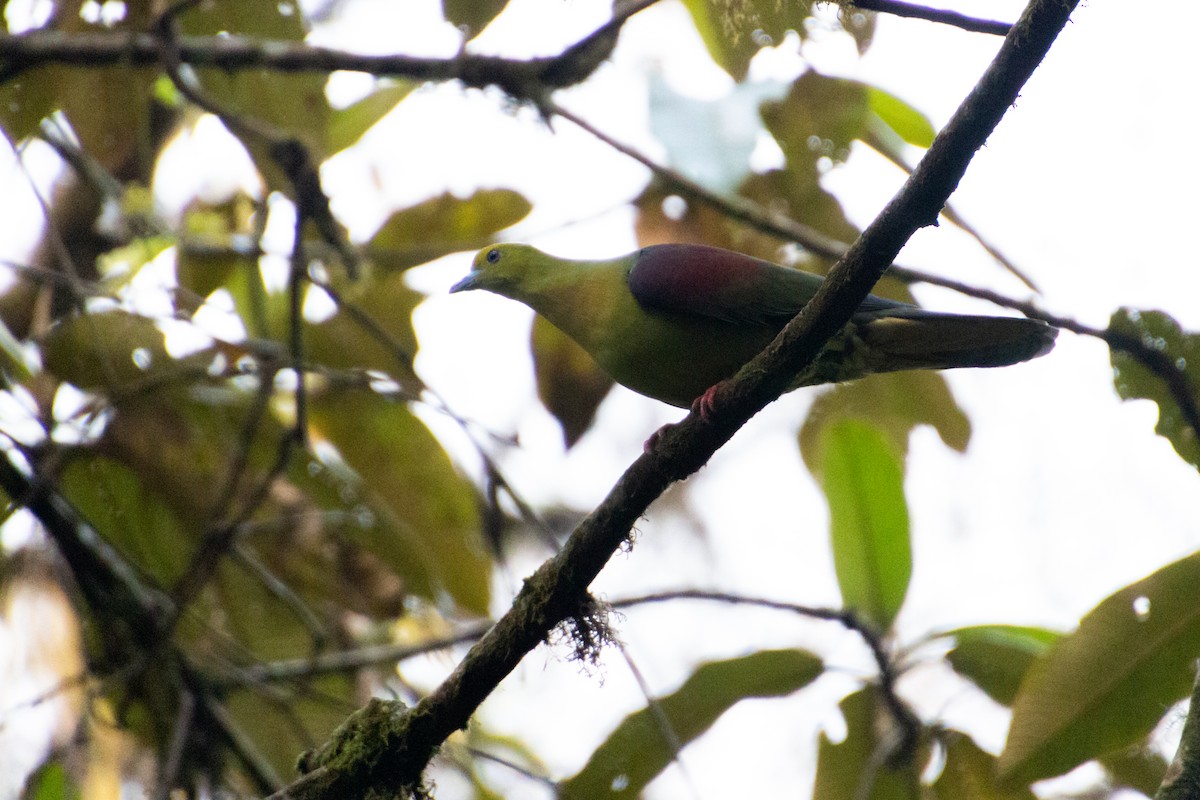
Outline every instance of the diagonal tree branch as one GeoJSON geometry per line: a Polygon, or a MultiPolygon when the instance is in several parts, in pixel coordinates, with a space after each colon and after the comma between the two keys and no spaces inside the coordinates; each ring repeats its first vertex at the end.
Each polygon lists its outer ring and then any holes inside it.
{"type": "Polygon", "coordinates": [[[524,657],[564,622],[572,619],[576,632],[603,636],[603,626],[586,589],[618,548],[625,544],[634,524],[669,485],[697,471],[746,421],[783,392],[793,376],[814,359],[828,339],[842,328],[911,235],[920,227],[934,223],[941,208],[962,177],[970,161],[1016,98],[1019,90],[1044,57],[1077,3],[1072,0],[1034,0],[1010,33],[990,66],[899,192],[836,265],[816,296],[764,351],[717,391],[709,418],[692,413],[657,439],[657,444],[631,465],[601,504],[572,533],[562,550],[530,576],[510,609],[467,654],[450,676],[411,710],[373,703],[361,712],[337,736],[328,756],[308,761],[313,769],[278,795],[293,798],[347,797],[417,788],[430,758],[451,733],[466,726],[475,710],[524,657]]]}

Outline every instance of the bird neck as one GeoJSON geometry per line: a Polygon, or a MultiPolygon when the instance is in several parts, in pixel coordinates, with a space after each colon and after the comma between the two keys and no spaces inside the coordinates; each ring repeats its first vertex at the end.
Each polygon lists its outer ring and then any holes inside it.
{"type": "Polygon", "coordinates": [[[627,287],[627,258],[605,261],[565,261],[548,259],[527,274],[520,299],[561,330],[587,348],[595,338],[611,335],[612,325],[622,314],[621,302],[633,302],[627,287]]]}

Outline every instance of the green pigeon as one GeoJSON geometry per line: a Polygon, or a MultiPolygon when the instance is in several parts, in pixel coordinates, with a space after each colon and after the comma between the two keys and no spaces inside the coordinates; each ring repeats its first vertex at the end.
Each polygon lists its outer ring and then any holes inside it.
{"type": "MultiPolygon", "coordinates": [[[[524,244],[498,244],[479,251],[469,274],[451,288],[451,293],[481,288],[524,303],[578,343],[617,382],[640,394],[677,406],[707,408],[708,392],[761,351],[816,293],[824,278],[732,251],[696,244],[664,244],[645,247],[616,259],[585,261],[559,259],[524,244]]],[[[1006,366],[1041,356],[1052,348],[1057,329],[1033,319],[940,313],[870,295],[809,368],[795,378],[788,388],[850,380],[870,374],[903,370],[1006,366]]]]}

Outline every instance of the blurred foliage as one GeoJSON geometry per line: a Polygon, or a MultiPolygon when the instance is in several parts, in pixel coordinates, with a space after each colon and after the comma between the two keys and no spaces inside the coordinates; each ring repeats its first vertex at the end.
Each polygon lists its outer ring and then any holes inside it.
{"type": "MultiPolygon", "coordinates": [[[[225,126],[253,158],[260,188],[189,200],[177,220],[157,209],[155,174],[170,143],[194,134],[203,115],[160,67],[123,64],[102,67],[54,64],[7,72],[0,84],[0,127],[15,146],[46,139],[67,165],[46,203],[47,230],[0,299],[0,367],[10,465],[52,491],[88,525],[66,533],[112,549],[126,580],[173,595],[183,605],[160,633],[132,630],[128,607],[89,605],[81,591],[58,612],[83,641],[53,661],[63,692],[87,697],[78,737],[74,717],[24,791],[29,798],[101,796],[97,785],[263,796],[295,776],[294,762],[374,693],[418,694],[400,663],[352,659],[376,645],[416,644],[434,649],[508,599],[493,597],[507,533],[556,509],[527,507],[503,481],[496,453],[509,444],[444,409],[415,366],[422,347],[411,318],[424,300],[407,271],[444,256],[483,248],[535,210],[520,192],[494,185],[446,192],[379,213],[384,222],[358,246],[362,274],[351,280],[330,232],[302,226],[298,281],[286,281],[288,253],[268,250],[266,233],[281,196],[309,203],[279,163],[278,141],[299,141],[317,168],[358,144],[423,87],[417,79],[377,78],[348,106],[332,108],[324,72],[186,67],[197,91],[226,113],[225,126]],[[211,314],[225,315],[224,334],[180,345],[211,314]],[[163,272],[168,288],[144,303],[145,284],[163,272]],[[472,454],[439,439],[457,427],[472,454]]],[[[840,704],[845,737],[819,734],[813,798],[1030,798],[1029,783],[1097,758],[1113,784],[1151,793],[1166,764],[1144,745],[1167,708],[1186,694],[1200,639],[1194,592],[1200,562],[1192,555],[1111,596],[1069,634],[1007,624],[971,626],[925,636],[952,642],[943,660],[972,686],[1014,712],[1008,743],[999,760],[938,719],[911,719],[891,680],[859,675],[840,704]]],[[[709,55],[737,84],[724,99],[700,102],[651,85],[653,127],[670,165],[703,184],[847,243],[859,232],[821,180],[865,144],[896,164],[934,140],[930,121],[896,93],[807,69],[785,85],[750,83],[751,62],[764,47],[802,46],[814,30],[842,31],[862,53],[874,34],[874,15],[803,2],[684,0],[709,55]],[[783,160],[767,169],[752,169],[750,155],[764,139],[777,145],[783,160]]],[[[911,654],[896,628],[915,573],[904,484],[911,431],[928,424],[953,451],[966,451],[972,426],[941,374],[896,373],[820,390],[794,432],[801,456],[826,491],[834,571],[846,607],[815,614],[854,629],[885,668],[900,669],[911,654]]],[[[553,781],[564,797],[636,796],[729,710],[747,698],[782,698],[823,679],[826,663],[801,649],[761,650],[689,667],[679,688],[625,717],[571,778],[553,781]]],[[[1194,466],[1200,451],[1178,389],[1197,402],[1197,338],[1161,312],[1121,310],[1109,329],[1176,367],[1170,384],[1127,350],[1113,350],[1114,383],[1121,398],[1149,398],[1159,405],[1158,431],[1194,466]]],[[[823,274],[831,259],[796,249],[658,176],[633,201],[637,241],[710,243],[823,274]]],[[[540,402],[560,423],[567,450],[588,433],[612,383],[573,342],[539,319],[528,337],[540,402]]],[[[210,0],[179,13],[180,33],[300,44],[314,32],[304,4],[210,0]]],[[[483,753],[508,752],[515,766],[545,775],[537,748],[476,723],[443,750],[474,798],[507,797],[483,753]]],[[[54,0],[42,25],[56,35],[153,32],[160,3],[54,0]]],[[[443,0],[443,15],[469,41],[506,10],[507,0],[443,0]]],[[[29,575],[22,559],[2,554],[0,590],[29,575]]],[[[25,703],[0,725],[17,731],[43,703],[25,703]]],[[[911,303],[907,286],[885,279],[875,292],[911,303]]],[[[88,584],[56,561],[55,587],[88,584]]]]}
{"type": "MultiPolygon", "coordinates": [[[[1192,410],[1200,407],[1200,334],[1185,333],[1174,319],[1160,311],[1142,311],[1124,308],[1117,311],[1110,321],[1110,331],[1131,338],[1176,372],[1170,377],[1179,383],[1183,395],[1190,397],[1192,410]]],[[[1169,441],[1185,461],[1200,469],[1200,439],[1168,383],[1161,372],[1155,372],[1128,350],[1112,349],[1111,354],[1116,391],[1122,399],[1150,399],[1159,406],[1159,419],[1155,430],[1169,441]]]]}
{"type": "Polygon", "coordinates": [[[878,688],[869,686],[847,696],[839,705],[846,728],[844,740],[835,743],[825,732],[819,736],[816,776],[812,800],[843,800],[847,798],[866,798],[870,800],[918,800],[921,792],[920,777],[922,766],[917,758],[902,759],[899,763],[889,761],[889,749],[894,743],[892,721],[886,714],[878,688]]]}
{"type": "Polygon", "coordinates": [[[960,628],[947,632],[946,636],[953,638],[955,645],[947,654],[946,659],[956,671],[973,682],[995,701],[1005,706],[1011,706],[1028,670],[1059,638],[1060,634],[1046,629],[1011,625],[982,625],[960,628]]]}
{"type": "Polygon", "coordinates": [[[1024,782],[1061,774],[1088,760],[1134,745],[1146,738],[1168,708],[1189,695],[1193,682],[1196,653],[1200,651],[1200,610],[1191,591],[1200,579],[1200,555],[1191,555],[1109,596],[1083,618],[1077,631],[1060,639],[1030,668],[1013,703],[1013,718],[1004,752],[1000,755],[999,770],[1007,780],[1024,782]]]}

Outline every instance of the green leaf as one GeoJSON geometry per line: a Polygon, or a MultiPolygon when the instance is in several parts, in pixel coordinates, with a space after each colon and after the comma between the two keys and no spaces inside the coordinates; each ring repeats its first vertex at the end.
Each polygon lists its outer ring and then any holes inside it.
{"type": "Polygon", "coordinates": [[[370,548],[402,578],[410,590],[437,602],[445,592],[464,610],[481,616],[487,613],[490,596],[491,562],[478,539],[480,523],[476,494],[468,481],[458,474],[434,436],[405,406],[366,390],[350,390],[311,397],[310,417],[314,432],[336,446],[343,460],[358,474],[363,490],[389,518],[382,524],[368,524],[362,533],[370,548]]]}
{"type": "Polygon", "coordinates": [[[581,347],[543,318],[536,316],[531,329],[531,345],[534,361],[538,394],[543,404],[561,424],[565,446],[570,449],[590,427],[600,404],[613,386],[613,382],[581,347]]]}
{"type": "MultiPolygon", "coordinates": [[[[1200,334],[1184,332],[1175,320],[1163,312],[1123,308],[1112,314],[1109,331],[1135,339],[1160,355],[1162,367],[1174,380],[1178,381],[1195,406],[1200,406],[1200,334]]],[[[1155,431],[1170,441],[1181,458],[1200,469],[1200,441],[1164,379],[1128,353],[1112,347],[1111,354],[1116,391],[1122,399],[1151,399],[1159,406],[1159,418],[1155,431]]]]}
{"type": "Polygon", "coordinates": [[[104,457],[75,457],[70,461],[58,484],[66,497],[109,543],[142,572],[152,577],[158,586],[170,586],[184,574],[198,538],[200,519],[185,523],[165,501],[160,493],[149,486],[135,470],[104,457]]]}
{"type": "Polygon", "coordinates": [[[446,20],[457,27],[466,29],[469,37],[473,37],[483,30],[492,20],[502,12],[507,5],[508,0],[443,0],[443,12],[446,20]]]}
{"type": "Polygon", "coordinates": [[[26,353],[23,345],[13,334],[4,320],[0,318],[0,373],[3,377],[4,385],[10,385],[14,383],[23,383],[33,375],[26,360],[26,353]]]}
{"type": "Polygon", "coordinates": [[[945,633],[956,640],[955,646],[947,655],[947,659],[956,671],[976,684],[995,701],[1006,706],[1011,706],[1021,683],[1031,665],[1040,657],[1060,638],[1061,634],[1047,629],[1007,625],[983,625],[956,629],[945,633]]]}
{"type": "Polygon", "coordinates": [[[751,60],[762,47],[781,44],[788,31],[793,31],[803,38],[807,34],[805,22],[811,15],[811,0],[781,3],[774,0],[748,0],[742,3],[730,3],[723,0],[683,0],[713,60],[739,82],[746,77],[751,60]]]}
{"type": "Polygon", "coordinates": [[[967,735],[951,731],[943,740],[945,748],[945,762],[941,774],[932,786],[935,800],[1036,800],[1037,796],[1027,787],[1003,787],[998,784],[995,757],[979,748],[967,735]]]}
{"type": "Polygon", "coordinates": [[[34,775],[29,778],[27,785],[21,796],[24,800],[79,800],[82,796],[81,788],[70,776],[60,760],[55,759],[41,766],[34,775]]]}
{"type": "Polygon", "coordinates": [[[145,380],[149,375],[159,374],[177,364],[167,353],[163,334],[153,319],[120,310],[104,313],[92,313],[65,319],[48,332],[42,344],[43,361],[47,370],[59,378],[83,389],[114,388],[145,380]]]}
{"type": "Polygon", "coordinates": [[[823,732],[819,738],[816,778],[811,800],[919,800],[919,769],[912,759],[899,766],[889,766],[882,750],[893,736],[885,727],[892,719],[883,711],[877,688],[869,686],[844,698],[839,705],[846,724],[846,738],[840,743],[834,743],[823,732]]]}
{"type": "Polygon", "coordinates": [[[873,86],[867,86],[866,91],[868,106],[875,118],[906,143],[923,148],[931,146],[936,132],[928,117],[895,95],[873,86]]]}
{"type": "Polygon", "coordinates": [[[811,405],[799,435],[801,453],[811,473],[817,474],[823,457],[822,444],[823,432],[831,425],[848,418],[861,418],[869,421],[884,433],[895,450],[903,458],[907,453],[909,434],[915,428],[923,424],[932,426],[946,445],[959,452],[965,451],[971,434],[970,420],[955,400],[943,375],[933,371],[924,370],[872,375],[860,380],[835,385],[823,391],[811,405]]]}
{"type": "Polygon", "coordinates": [[[333,111],[327,131],[327,144],[326,151],[330,154],[336,153],[353,145],[373,126],[391,111],[416,88],[418,84],[406,81],[386,83],[368,95],[347,107],[333,111]]]}
{"type": "Polygon", "coordinates": [[[1200,603],[1196,602],[1195,588],[1200,584],[1200,553],[1169,565],[1108,597],[1084,617],[1077,631],[1064,637],[1031,668],[1015,699],[1007,744],[999,762],[1004,779],[1024,783],[1060,774],[1084,762],[1141,741],[1157,723],[1166,709],[1190,693],[1194,675],[1193,666],[1200,651],[1200,603]]]}
{"type": "Polygon", "coordinates": [[[184,218],[186,235],[177,248],[176,272],[179,285],[194,294],[193,300],[202,300],[227,283],[236,270],[257,271],[259,263],[258,254],[253,249],[233,246],[237,236],[252,233],[254,204],[245,194],[238,194],[216,206],[195,202],[184,218]]]}
{"type": "Polygon", "coordinates": [[[392,376],[409,395],[416,395],[423,385],[412,368],[418,345],[412,322],[412,311],[425,298],[422,294],[408,287],[403,273],[378,274],[373,273],[340,287],[341,296],[357,310],[357,314],[344,307],[323,322],[305,325],[305,356],[320,364],[341,369],[366,369],[392,376]],[[359,315],[369,318],[370,323],[365,323],[359,315]]]}
{"type": "Polygon", "coordinates": [[[480,189],[464,200],[447,193],[394,213],[368,243],[367,250],[374,261],[385,268],[399,270],[427,262],[453,252],[480,248],[489,243],[495,233],[516,223],[528,214],[532,206],[520,193],[506,189],[480,189]]]}
{"type": "Polygon", "coordinates": [[[861,614],[881,630],[889,628],[904,601],[912,569],[908,516],[903,489],[903,467],[893,448],[879,429],[862,420],[846,419],[829,426],[823,436],[823,459],[820,476],[830,509],[831,539],[835,569],[845,605],[861,614]]]}
{"type": "Polygon", "coordinates": [[[815,165],[819,158],[827,158],[836,163],[847,159],[853,141],[865,139],[869,130],[870,109],[868,87],[859,81],[825,76],[810,69],[794,81],[788,95],[780,101],[763,103],[761,110],[764,123],[783,151],[791,169],[800,164],[815,165]]]}
{"type": "Polygon", "coordinates": [[[1104,756],[1098,759],[1109,775],[1109,783],[1114,787],[1129,787],[1149,797],[1153,797],[1160,786],[1167,772],[1169,764],[1162,756],[1143,745],[1139,745],[1104,756]]]}
{"type": "Polygon", "coordinates": [[[559,785],[559,799],[584,798],[591,800],[612,797],[638,797],[645,786],[672,762],[671,738],[683,746],[698,738],[728,709],[743,699],[786,696],[805,686],[822,673],[823,665],[818,657],[801,650],[758,651],[744,657],[701,665],[677,691],[658,700],[658,710],[648,707],[629,715],[594,753],[581,771],[559,785]],[[665,719],[671,730],[664,732],[660,720],[665,719]]]}
{"type": "Polygon", "coordinates": [[[12,80],[0,84],[0,124],[10,142],[17,143],[38,131],[41,121],[57,108],[56,98],[59,67],[44,67],[31,69],[21,73],[12,80]]]}
{"type": "MultiPolygon", "coordinates": [[[[284,134],[303,142],[315,165],[327,158],[328,127],[333,114],[325,95],[326,75],[308,72],[286,73],[270,70],[226,70],[207,68],[196,70],[201,85],[225,110],[238,116],[266,122],[284,134]]],[[[296,0],[287,0],[266,4],[246,3],[241,0],[209,0],[179,18],[182,33],[203,36],[240,35],[258,39],[297,42],[304,42],[307,32],[303,11],[296,0]]],[[[269,143],[260,136],[242,138],[242,143],[250,153],[268,185],[292,196],[294,188],[271,154],[269,143]]]]}

